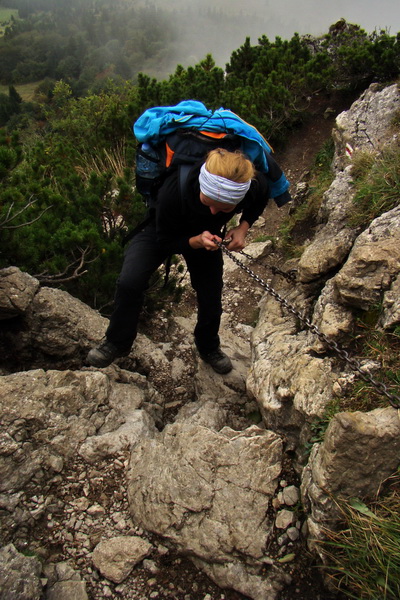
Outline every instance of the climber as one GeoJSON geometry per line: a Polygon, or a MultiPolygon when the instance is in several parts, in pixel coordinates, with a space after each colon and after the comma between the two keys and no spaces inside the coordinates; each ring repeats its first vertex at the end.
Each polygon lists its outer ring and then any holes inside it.
{"type": "MultiPolygon", "coordinates": [[[[117,358],[128,355],[137,333],[138,321],[145,293],[151,276],[167,257],[173,254],[181,254],[185,259],[190,275],[191,283],[197,295],[198,313],[194,333],[195,343],[200,357],[218,373],[223,374],[230,372],[232,368],[231,359],[220,349],[219,328],[222,311],[223,263],[222,253],[214,241],[225,241],[229,250],[238,251],[244,248],[246,235],[251,226],[264,210],[270,196],[268,179],[264,173],[256,172],[253,163],[240,151],[232,152],[219,148],[213,150],[202,160],[190,169],[183,191],[179,185],[179,168],[172,171],[159,189],[155,206],[155,217],[132,240],[126,251],[121,273],[117,282],[114,308],[104,341],[97,347],[90,350],[87,360],[90,365],[101,368],[107,366],[117,358]],[[239,224],[231,229],[224,235],[224,228],[235,213],[241,213],[239,224]]],[[[280,206],[290,199],[290,193],[286,192],[280,199],[280,206]]]]}

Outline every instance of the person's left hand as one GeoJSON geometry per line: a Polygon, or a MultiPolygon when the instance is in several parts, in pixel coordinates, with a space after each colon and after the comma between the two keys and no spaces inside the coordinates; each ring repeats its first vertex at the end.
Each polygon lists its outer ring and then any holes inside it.
{"type": "Polygon", "coordinates": [[[245,239],[249,228],[249,224],[244,220],[240,225],[228,231],[225,237],[225,242],[230,242],[226,244],[227,249],[231,251],[238,251],[242,250],[245,246],[245,239]]]}

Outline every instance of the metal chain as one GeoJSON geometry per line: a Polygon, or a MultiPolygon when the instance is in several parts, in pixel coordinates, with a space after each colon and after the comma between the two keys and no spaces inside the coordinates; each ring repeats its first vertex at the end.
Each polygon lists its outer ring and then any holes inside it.
{"type": "Polygon", "coordinates": [[[271,266],[270,268],[271,268],[273,274],[278,274],[284,277],[287,281],[291,282],[295,282],[297,278],[297,271],[294,269],[289,270],[291,271],[286,272],[282,270],[275,266],[271,266]]]}
{"type": "MultiPolygon", "coordinates": [[[[297,273],[296,269],[291,269],[290,271],[286,272],[282,270],[275,266],[269,266],[273,274],[279,274],[284,277],[287,281],[291,282],[295,282],[297,278],[296,272],[297,273]]],[[[238,251],[238,253],[247,258],[251,260],[255,259],[250,255],[241,250],[242,251],[238,251]]]]}
{"type": "Polygon", "coordinates": [[[347,351],[340,347],[336,341],[330,339],[324,334],[307,318],[302,315],[299,311],[277,292],[272,287],[232,254],[223,244],[214,240],[216,244],[226,255],[252,278],[292,314],[296,317],[330,349],[334,352],[349,365],[352,370],[357,372],[364,381],[372,385],[377,391],[385,396],[393,408],[400,409],[400,396],[389,392],[387,386],[381,382],[376,381],[370,374],[363,371],[362,366],[356,359],[350,357],[347,351]]]}

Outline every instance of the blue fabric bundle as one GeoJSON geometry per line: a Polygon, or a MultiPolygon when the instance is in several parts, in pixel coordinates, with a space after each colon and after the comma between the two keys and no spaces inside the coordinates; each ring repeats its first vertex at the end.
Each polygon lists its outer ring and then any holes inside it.
{"type": "MultiPolygon", "coordinates": [[[[145,111],[134,124],[133,130],[138,142],[156,144],[164,139],[169,134],[181,128],[192,128],[205,131],[235,134],[242,138],[242,150],[250,159],[258,170],[269,174],[271,161],[270,156],[272,149],[257,129],[246,122],[230,110],[222,108],[212,112],[202,102],[191,100],[179,102],[176,106],[160,107],[153,107],[145,111]]],[[[275,198],[285,193],[289,187],[289,182],[282,172],[277,180],[271,180],[271,196],[275,198]]]]}

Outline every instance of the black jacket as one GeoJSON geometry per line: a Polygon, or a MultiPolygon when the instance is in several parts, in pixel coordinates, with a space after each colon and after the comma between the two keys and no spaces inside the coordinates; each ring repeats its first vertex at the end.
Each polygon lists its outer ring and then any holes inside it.
{"type": "Polygon", "coordinates": [[[200,198],[199,173],[202,163],[193,167],[189,174],[182,195],[180,189],[178,168],[169,175],[159,190],[155,207],[156,213],[156,225],[158,241],[170,252],[180,254],[189,249],[189,239],[205,231],[219,235],[224,227],[236,213],[241,213],[240,222],[247,221],[251,226],[264,210],[269,200],[269,188],[267,179],[263,173],[257,173],[249,190],[243,200],[236,206],[234,211],[227,213],[222,212],[212,215],[209,208],[201,203],[200,198]]]}

